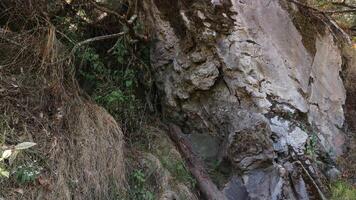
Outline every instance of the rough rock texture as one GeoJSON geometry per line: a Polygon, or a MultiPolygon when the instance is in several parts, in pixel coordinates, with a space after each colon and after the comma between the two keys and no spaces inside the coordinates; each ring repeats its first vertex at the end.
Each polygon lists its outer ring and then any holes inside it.
{"type": "Polygon", "coordinates": [[[345,80],[345,85],[347,93],[346,105],[345,106],[346,114],[345,112],[346,125],[346,129],[350,139],[346,141],[348,144],[349,150],[346,155],[342,156],[341,162],[343,167],[343,171],[351,175],[350,179],[351,179],[355,185],[356,183],[356,138],[356,90],[355,83],[356,77],[356,51],[347,51],[350,52],[345,55],[348,58],[350,67],[344,72],[346,81],[345,80]]]}
{"type": "MultiPolygon", "coordinates": [[[[181,126],[187,134],[203,134],[221,138],[217,159],[228,158],[239,176],[239,181],[232,179],[230,183],[238,183],[246,187],[241,191],[251,199],[308,199],[309,195],[302,177],[305,171],[297,172],[287,170],[286,165],[298,161],[305,153],[305,148],[312,135],[316,135],[317,142],[328,157],[335,158],[343,153],[344,134],[342,130],[344,123],[344,114],[343,107],[346,97],[344,86],[340,74],[343,63],[342,54],[338,45],[340,37],[332,31],[338,28],[326,23],[324,19],[311,11],[302,10],[295,5],[283,0],[254,0],[188,1],[180,0],[171,5],[167,5],[158,0],[146,0],[143,4],[146,15],[146,23],[150,24],[156,40],[152,53],[152,63],[156,77],[157,85],[165,95],[162,100],[165,114],[181,126]],[[285,185],[291,185],[288,176],[292,176],[291,172],[295,173],[293,189],[285,185]],[[311,21],[302,25],[301,21],[311,21]],[[281,170],[283,175],[277,175],[281,170]]],[[[317,168],[305,165],[309,174],[317,174],[317,168]]],[[[240,187],[227,184],[227,188],[232,187],[240,187]]]]}
{"type": "Polygon", "coordinates": [[[264,165],[268,166],[272,164],[273,158],[275,157],[271,140],[270,141],[271,133],[268,123],[265,122],[261,116],[250,115],[249,113],[244,113],[247,117],[240,121],[239,125],[240,125],[239,129],[233,130],[229,136],[228,140],[227,149],[227,155],[235,167],[240,170],[244,171],[259,168],[264,165]]]}

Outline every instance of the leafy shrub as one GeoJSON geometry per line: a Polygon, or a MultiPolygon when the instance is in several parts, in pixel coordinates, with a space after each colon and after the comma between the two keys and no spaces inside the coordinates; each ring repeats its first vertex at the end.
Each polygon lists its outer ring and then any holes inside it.
{"type": "Polygon", "coordinates": [[[131,174],[129,180],[131,188],[130,187],[129,195],[129,199],[132,200],[154,200],[155,198],[154,194],[149,190],[147,188],[147,182],[145,174],[142,170],[134,170],[131,174]]]}
{"type": "Polygon", "coordinates": [[[91,47],[86,48],[77,53],[77,57],[80,58],[80,62],[81,66],[78,71],[78,77],[83,89],[99,104],[106,108],[117,120],[121,121],[123,128],[131,132],[137,128],[143,119],[142,113],[144,109],[143,103],[137,96],[138,90],[140,89],[139,78],[140,69],[137,65],[141,65],[137,58],[129,50],[134,48],[124,37],[117,41],[110,55],[100,55],[95,48],[91,47]]]}
{"type": "MultiPolygon", "coordinates": [[[[0,159],[0,178],[3,177],[9,178],[10,174],[10,173],[7,169],[5,162],[5,160],[7,160],[10,166],[13,163],[17,156],[20,151],[21,153],[21,151],[32,147],[36,145],[36,143],[28,142],[24,142],[12,147],[7,147],[3,145],[4,146],[0,149],[3,149],[0,159]]],[[[32,178],[35,174],[30,174],[32,178]]]]}
{"type": "Polygon", "coordinates": [[[306,146],[306,154],[310,156],[315,160],[317,155],[316,156],[316,152],[317,146],[318,138],[316,134],[317,133],[312,133],[312,134],[309,139],[306,146]]]}
{"type": "Polygon", "coordinates": [[[13,173],[15,178],[18,183],[22,184],[34,182],[38,177],[40,174],[42,168],[36,165],[35,163],[32,163],[28,165],[19,166],[15,169],[13,173]]]}

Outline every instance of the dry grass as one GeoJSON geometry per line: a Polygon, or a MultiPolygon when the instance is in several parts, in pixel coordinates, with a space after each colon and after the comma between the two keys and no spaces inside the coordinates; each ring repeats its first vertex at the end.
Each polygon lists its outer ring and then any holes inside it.
{"type": "Polygon", "coordinates": [[[68,113],[67,123],[69,134],[65,137],[61,137],[53,150],[52,156],[51,160],[56,162],[52,165],[56,167],[55,172],[58,176],[49,195],[50,199],[71,199],[73,196],[76,199],[113,199],[119,192],[123,192],[124,188],[124,174],[123,137],[121,130],[113,118],[103,109],[95,105],[87,103],[75,105],[68,113]]]}
{"type": "Polygon", "coordinates": [[[32,141],[38,144],[35,148],[18,157],[18,164],[24,164],[38,160],[43,170],[35,182],[23,185],[18,183],[12,176],[8,179],[0,179],[0,196],[8,200],[16,199],[86,199],[114,199],[117,194],[124,190],[125,173],[124,169],[123,136],[121,129],[112,117],[103,109],[79,97],[80,90],[74,77],[73,65],[70,59],[63,60],[66,51],[62,44],[57,40],[56,29],[47,22],[42,1],[22,1],[18,0],[10,1],[0,1],[0,8],[10,6],[0,11],[0,125],[1,135],[0,144],[12,145],[24,141],[32,141]]]}

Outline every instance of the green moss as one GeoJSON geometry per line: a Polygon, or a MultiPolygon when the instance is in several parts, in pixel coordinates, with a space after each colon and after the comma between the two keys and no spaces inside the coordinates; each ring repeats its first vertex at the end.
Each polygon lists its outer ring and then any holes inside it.
{"type": "Polygon", "coordinates": [[[168,155],[164,155],[160,157],[160,160],[162,164],[172,175],[176,180],[180,182],[189,184],[192,188],[196,185],[195,179],[194,179],[183,161],[178,159],[178,160],[168,155]]]}
{"type": "Polygon", "coordinates": [[[161,130],[151,127],[147,127],[146,135],[150,135],[151,140],[152,138],[150,151],[159,159],[165,169],[167,169],[175,180],[177,182],[183,183],[190,186],[191,188],[195,188],[196,181],[191,174],[186,165],[184,161],[181,157],[175,146],[169,138],[166,133],[161,130]]]}
{"type": "Polygon", "coordinates": [[[331,200],[355,200],[356,198],[356,188],[348,183],[344,181],[337,181],[331,185],[331,200]]]}

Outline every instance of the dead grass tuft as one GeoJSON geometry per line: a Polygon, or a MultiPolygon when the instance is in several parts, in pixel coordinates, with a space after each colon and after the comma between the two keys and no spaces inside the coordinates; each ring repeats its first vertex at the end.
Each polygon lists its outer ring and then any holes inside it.
{"type": "Polygon", "coordinates": [[[12,145],[24,141],[33,141],[38,145],[17,158],[19,162],[10,167],[31,163],[35,160],[43,169],[37,179],[33,182],[25,184],[18,183],[13,176],[8,179],[0,179],[0,197],[9,200],[16,199],[86,199],[115,199],[117,194],[124,190],[124,176],[123,135],[121,129],[112,117],[102,108],[80,97],[80,90],[74,77],[74,66],[70,59],[63,60],[67,51],[61,43],[57,40],[55,28],[46,22],[45,7],[41,6],[44,1],[34,1],[6,0],[0,2],[1,13],[0,18],[0,129],[0,145],[12,145]]]}
{"type": "Polygon", "coordinates": [[[57,177],[49,196],[58,199],[72,199],[73,196],[76,199],[114,199],[117,194],[123,190],[124,178],[123,135],[120,128],[112,117],[102,108],[93,104],[87,103],[77,105],[70,109],[69,115],[67,115],[66,123],[68,132],[65,136],[60,138],[51,156],[51,160],[55,161],[54,166],[56,167],[55,172],[57,177]]]}

